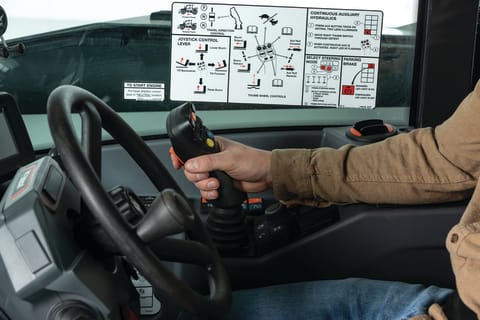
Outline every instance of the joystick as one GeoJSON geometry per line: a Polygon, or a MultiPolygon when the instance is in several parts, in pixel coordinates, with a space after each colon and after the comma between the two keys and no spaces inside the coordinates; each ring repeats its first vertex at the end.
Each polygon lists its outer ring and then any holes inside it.
{"type": "MultiPolygon", "coordinates": [[[[232,179],[225,172],[219,171],[214,171],[209,174],[219,180],[220,184],[218,191],[219,197],[211,202],[213,206],[210,211],[207,220],[207,227],[215,244],[220,251],[225,252],[244,250],[248,248],[249,239],[248,234],[248,226],[246,222],[246,217],[242,211],[242,204],[247,198],[246,194],[234,187],[232,179]]],[[[187,102],[171,110],[167,118],[167,130],[172,146],[170,152],[175,156],[183,163],[191,158],[206,154],[219,153],[220,149],[214,135],[203,123],[201,119],[196,113],[193,103],[187,102]]]]}

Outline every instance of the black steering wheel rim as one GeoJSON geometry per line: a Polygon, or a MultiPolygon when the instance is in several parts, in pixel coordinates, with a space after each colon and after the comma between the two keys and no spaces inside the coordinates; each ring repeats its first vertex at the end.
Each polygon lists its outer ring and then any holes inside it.
{"type": "MultiPolygon", "coordinates": [[[[47,104],[48,122],[55,145],[69,176],[82,195],[87,206],[106,232],[118,246],[121,252],[142,274],[150,282],[154,289],[170,299],[183,309],[194,315],[211,319],[220,317],[228,310],[231,300],[231,292],[227,274],[221,262],[220,258],[199,217],[195,214],[195,226],[200,233],[200,243],[194,242],[196,246],[200,245],[209,257],[200,259],[199,264],[208,261],[208,265],[204,265],[213,280],[209,297],[200,295],[163,266],[151,247],[144,243],[133,229],[124,220],[100,182],[100,161],[101,131],[102,127],[129,153],[159,191],[168,187],[176,190],[182,195],[181,190],[166,169],[148,146],[124,120],[103,101],[88,91],[75,86],[65,85],[57,88],[50,94],[47,104]],[[76,112],[80,113],[82,120],[82,146],[78,141],[71,117],[76,112]]],[[[195,246],[170,240],[162,244],[164,249],[171,242],[175,248],[186,248],[185,253],[195,251],[195,246]]],[[[190,261],[189,257],[182,257],[183,262],[190,261]]]]}

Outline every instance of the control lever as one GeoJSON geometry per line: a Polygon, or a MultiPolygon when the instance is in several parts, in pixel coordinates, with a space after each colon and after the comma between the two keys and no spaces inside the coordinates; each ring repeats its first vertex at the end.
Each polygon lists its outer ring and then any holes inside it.
{"type": "MultiPolygon", "coordinates": [[[[186,103],[172,110],[171,110],[167,118],[167,131],[172,144],[174,154],[183,162],[195,157],[202,155],[221,152],[212,132],[208,128],[203,125],[201,118],[197,116],[193,103],[186,103]]],[[[222,208],[227,208],[239,206],[246,198],[246,194],[235,188],[232,179],[225,173],[221,171],[214,171],[210,174],[221,182],[218,192],[218,199],[211,201],[213,205],[222,208]]]]}
{"type": "MultiPolygon", "coordinates": [[[[212,239],[220,251],[232,251],[240,249],[245,249],[248,244],[248,234],[246,221],[246,217],[242,211],[242,204],[247,198],[246,193],[239,190],[234,187],[232,179],[224,172],[220,171],[214,171],[209,174],[220,181],[220,186],[218,190],[219,197],[211,202],[213,206],[209,213],[207,221],[207,228],[210,232],[212,239]]],[[[171,110],[167,118],[167,132],[171,141],[172,145],[171,153],[179,158],[183,163],[192,158],[202,155],[221,152],[213,134],[203,123],[201,119],[196,113],[193,103],[187,102],[171,110]]]]}

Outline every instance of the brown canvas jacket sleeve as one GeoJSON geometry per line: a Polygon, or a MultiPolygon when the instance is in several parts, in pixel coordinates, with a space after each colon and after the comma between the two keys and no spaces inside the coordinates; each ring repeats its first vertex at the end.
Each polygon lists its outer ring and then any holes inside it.
{"type": "Polygon", "coordinates": [[[446,240],[446,245],[450,255],[453,270],[455,274],[456,283],[458,292],[462,300],[477,316],[480,320],[480,184],[477,184],[475,191],[464,213],[460,222],[450,230],[446,240]]]}
{"type": "Polygon", "coordinates": [[[461,200],[470,196],[480,173],[480,135],[476,130],[480,123],[480,86],[477,82],[474,91],[467,96],[449,119],[434,129],[424,128],[398,135],[378,143],[359,147],[348,145],[339,149],[325,148],[313,149],[295,149],[273,150],[272,157],[273,188],[277,198],[287,203],[300,203],[309,205],[324,206],[333,203],[375,203],[412,204],[432,203],[461,200]]]}
{"type": "MultiPolygon", "coordinates": [[[[346,146],[339,149],[321,148],[314,150],[275,150],[272,155],[272,172],[274,192],[279,199],[287,203],[298,203],[321,206],[337,203],[353,203],[357,202],[374,203],[415,204],[453,201],[469,197],[476,185],[475,191],[460,222],[452,228],[447,237],[446,242],[455,276],[458,292],[464,303],[480,317],[480,181],[477,186],[477,178],[480,174],[480,133],[476,131],[480,121],[480,81],[472,92],[465,98],[452,116],[435,129],[429,128],[418,129],[406,134],[402,134],[378,143],[360,147],[346,146]]],[[[435,319],[444,319],[444,315],[435,316],[431,315],[435,319]]]]}

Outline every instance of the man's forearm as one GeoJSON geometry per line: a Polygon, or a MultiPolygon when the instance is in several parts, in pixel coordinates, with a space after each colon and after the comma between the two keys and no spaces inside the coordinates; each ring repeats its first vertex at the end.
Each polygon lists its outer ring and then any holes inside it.
{"type": "Polygon", "coordinates": [[[418,129],[406,134],[401,134],[378,143],[360,147],[346,146],[339,149],[323,148],[312,150],[275,150],[272,155],[273,186],[276,195],[280,200],[317,205],[325,205],[331,203],[353,203],[357,202],[407,204],[433,203],[459,200],[470,196],[480,172],[480,133],[477,128],[480,120],[480,89],[478,84],[476,88],[461,104],[453,116],[435,129],[429,128],[418,129]]]}

